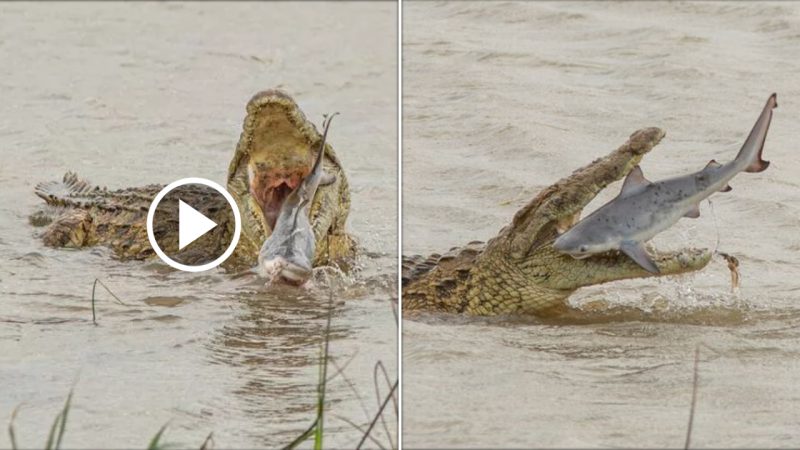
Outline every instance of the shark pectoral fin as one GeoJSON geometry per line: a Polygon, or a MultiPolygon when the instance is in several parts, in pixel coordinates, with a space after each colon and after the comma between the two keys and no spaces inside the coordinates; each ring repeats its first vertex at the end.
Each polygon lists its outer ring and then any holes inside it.
{"type": "Polygon", "coordinates": [[[319,183],[320,186],[324,186],[332,184],[337,180],[336,175],[325,172],[323,172],[319,183]]]}
{"type": "Polygon", "coordinates": [[[658,274],[660,271],[646,250],[643,243],[632,241],[626,241],[621,244],[620,250],[627,255],[644,269],[651,273],[658,274]]]}
{"type": "Polygon", "coordinates": [[[640,191],[652,183],[644,177],[642,169],[637,165],[629,172],[625,179],[619,197],[625,197],[640,191]]]}
{"type": "Polygon", "coordinates": [[[695,205],[684,215],[684,217],[691,218],[696,218],[700,217],[699,203],[695,205]]]}

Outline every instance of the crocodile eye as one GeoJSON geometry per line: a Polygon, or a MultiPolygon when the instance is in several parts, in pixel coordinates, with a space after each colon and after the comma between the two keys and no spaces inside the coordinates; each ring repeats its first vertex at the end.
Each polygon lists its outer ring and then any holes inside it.
{"type": "Polygon", "coordinates": [[[586,253],[588,250],[586,246],[584,245],[579,248],[579,252],[582,253],[586,253]]]}

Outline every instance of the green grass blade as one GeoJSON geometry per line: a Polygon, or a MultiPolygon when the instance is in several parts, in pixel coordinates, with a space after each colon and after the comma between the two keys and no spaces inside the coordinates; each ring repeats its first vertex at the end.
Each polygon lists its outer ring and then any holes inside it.
{"type": "Polygon", "coordinates": [[[55,445],[55,449],[57,450],[60,448],[63,437],[65,432],[68,413],[71,407],[71,401],[73,394],[73,390],[70,390],[64,407],[62,411],[58,435],[55,445]]]}
{"type": "Polygon", "coordinates": [[[61,412],[56,417],[51,427],[45,447],[45,450],[55,450],[60,447],[66,427],[66,422],[69,410],[71,407],[71,400],[74,392],[71,389],[64,406],[61,412]]]}
{"type": "Polygon", "coordinates": [[[299,436],[293,441],[282,449],[285,450],[293,450],[303,442],[309,438],[314,434],[316,429],[317,421],[315,420],[308,429],[307,429],[299,436]]]}
{"type": "Polygon", "coordinates": [[[148,446],[148,450],[157,450],[161,448],[160,444],[160,440],[168,425],[169,425],[169,421],[162,426],[156,434],[151,440],[148,446]]]}
{"type": "Polygon", "coordinates": [[[45,450],[53,450],[53,445],[55,438],[56,430],[60,422],[61,417],[63,413],[59,413],[56,417],[52,426],[51,427],[45,447],[44,446],[45,450]]]}
{"type": "Polygon", "coordinates": [[[325,396],[327,380],[327,367],[329,351],[330,333],[333,309],[333,294],[332,291],[329,295],[328,314],[325,334],[324,345],[322,352],[320,366],[320,372],[318,386],[317,419],[315,434],[314,450],[323,450],[324,422],[324,416],[325,396]]]}
{"type": "Polygon", "coordinates": [[[317,417],[315,423],[316,424],[314,432],[314,450],[323,450],[323,429],[324,407],[325,385],[326,385],[325,378],[323,374],[324,356],[321,356],[320,379],[317,389],[318,393],[317,408],[317,417]]]}

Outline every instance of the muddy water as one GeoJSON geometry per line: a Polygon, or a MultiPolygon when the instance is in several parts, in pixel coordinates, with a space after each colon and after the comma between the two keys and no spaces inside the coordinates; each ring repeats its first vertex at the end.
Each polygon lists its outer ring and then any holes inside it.
{"type": "MultiPolygon", "coordinates": [[[[773,166],[761,174],[743,174],[732,180],[733,192],[713,196],[713,209],[704,202],[700,220],[685,220],[653,241],[658,248],[709,247],[733,254],[741,261],[741,291],[732,295],[727,267],[719,257],[699,274],[670,279],[621,282],[579,291],[572,299],[574,306],[630,306],[641,311],[618,320],[601,316],[586,324],[545,324],[532,320],[480,320],[437,316],[404,321],[404,443],[410,446],[674,447],[683,446],[690,405],[694,348],[700,344],[699,388],[692,446],[773,447],[796,445],[800,436],[800,420],[796,413],[800,399],[800,279],[800,162],[797,151],[800,104],[800,5],[793,3],[485,3],[444,3],[410,2],[404,5],[404,252],[425,254],[494,235],[541,188],[617,147],[637,128],[659,125],[668,135],[641,164],[647,177],[656,180],[701,169],[712,157],[722,162],[734,157],[770,93],[777,92],[779,101],[764,153],[773,166]]],[[[591,211],[617,194],[619,182],[602,193],[587,209],[591,211]]]]}
{"type": "MultiPolygon", "coordinates": [[[[43,248],[26,218],[40,203],[32,187],[41,180],[59,179],[68,168],[97,184],[118,187],[167,182],[192,175],[223,182],[240,130],[246,102],[258,90],[279,86],[294,95],[310,119],[320,123],[324,113],[339,111],[342,115],[329,136],[351,180],[353,204],[349,225],[364,247],[360,272],[351,279],[336,279],[331,354],[343,371],[329,382],[329,415],[326,421],[327,446],[352,447],[362,434],[346,422],[364,424],[377,409],[373,385],[373,366],[380,359],[392,375],[396,370],[396,324],[389,301],[395,291],[396,79],[395,4],[112,4],[36,4],[5,4],[0,9],[0,156],[0,423],[7,423],[14,407],[22,403],[16,422],[18,442],[25,447],[44,445],[50,424],[74,385],[75,397],[64,441],[66,447],[144,447],[163,423],[170,422],[165,441],[196,448],[212,430],[218,447],[275,447],[287,444],[311,423],[315,410],[318,353],[325,323],[328,292],[321,281],[314,290],[265,290],[245,279],[232,279],[218,270],[197,275],[164,270],[163,263],[117,263],[105,249],[71,251],[43,248]],[[89,300],[94,278],[102,279],[128,306],[119,305],[102,289],[98,291],[98,326],[92,326],[89,300]]],[[[386,446],[389,438],[380,426],[375,437],[386,446]]],[[[396,427],[389,425],[389,432],[396,440],[396,427]]]]}

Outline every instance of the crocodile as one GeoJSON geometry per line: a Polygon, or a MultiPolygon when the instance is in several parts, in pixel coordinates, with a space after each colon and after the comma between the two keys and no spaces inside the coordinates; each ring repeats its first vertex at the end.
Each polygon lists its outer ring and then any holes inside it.
{"type": "Polygon", "coordinates": [[[484,243],[475,241],[442,254],[404,256],[402,267],[403,312],[428,311],[482,315],[533,315],[547,317],[558,316],[571,311],[567,299],[579,288],[618,280],[681,274],[702,269],[709,263],[712,253],[706,249],[687,249],[671,252],[656,252],[651,256],[659,273],[651,273],[619,251],[611,251],[580,259],[558,252],[553,246],[555,239],[577,222],[583,209],[602,190],[610,184],[625,177],[666,134],[663,130],[653,127],[638,130],[620,147],[544,189],[515,214],[510,224],[501,229],[497,236],[484,243]]]}
{"type": "MultiPolygon", "coordinates": [[[[238,207],[242,222],[240,239],[232,255],[223,264],[223,268],[234,271],[245,269],[256,264],[260,248],[272,231],[283,201],[310,171],[323,138],[291,96],[280,90],[272,89],[256,93],[247,104],[242,132],[227,171],[227,189],[238,207]]],[[[100,245],[109,246],[114,257],[121,260],[146,260],[155,254],[147,238],[146,219],[151,202],[164,186],[156,184],[113,190],[93,185],[72,172],[67,172],[61,181],[39,183],[34,192],[47,203],[30,217],[31,225],[47,227],[40,234],[45,246],[79,248],[100,245]]],[[[332,264],[347,267],[355,254],[356,242],[344,229],[350,206],[349,185],[339,160],[330,143],[325,143],[323,167],[334,181],[317,189],[309,211],[316,245],[315,266],[332,264]]],[[[218,226],[186,248],[181,263],[192,264],[207,260],[210,255],[219,255],[227,248],[234,231],[233,215],[224,198],[196,185],[189,185],[181,189],[180,198],[188,204],[201,205],[218,226]]],[[[173,206],[164,208],[154,226],[158,241],[177,245],[177,201],[173,206]]],[[[168,254],[178,248],[164,248],[168,254]]]]}

